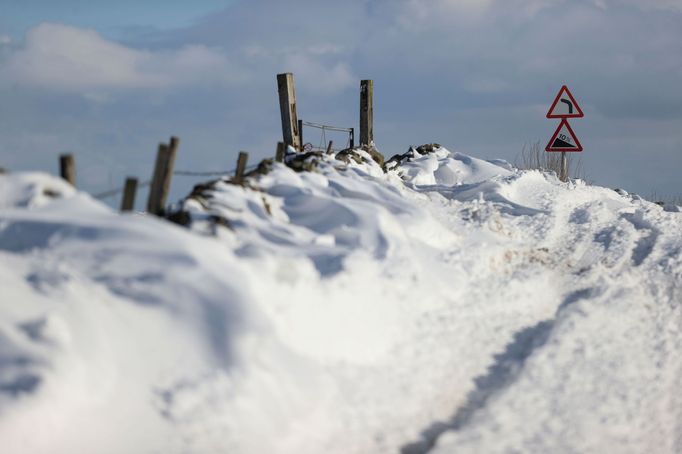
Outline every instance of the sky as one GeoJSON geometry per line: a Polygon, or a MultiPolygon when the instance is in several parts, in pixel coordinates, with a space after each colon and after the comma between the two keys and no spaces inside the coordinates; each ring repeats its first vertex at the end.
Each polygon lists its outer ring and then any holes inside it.
{"type": "MultiPolygon", "coordinates": [[[[76,155],[78,186],[94,194],[122,185],[127,174],[145,180],[151,176],[157,144],[176,134],[181,141],[175,170],[215,171],[233,169],[239,150],[249,151],[251,161],[274,155],[277,140],[281,140],[276,73],[294,72],[299,117],[307,121],[358,128],[360,79],[374,79],[375,144],[387,157],[423,143],[438,142],[450,149],[483,158],[502,158],[514,163],[524,148],[538,142],[543,149],[559,122],[544,117],[561,85],[568,85],[586,115],[570,122],[585,150],[581,155],[584,178],[602,186],[623,188],[646,197],[670,198],[682,195],[679,173],[682,159],[682,0],[260,0],[146,1],[118,0],[0,0],[0,167],[12,170],[38,170],[57,173],[58,154],[68,151],[76,155]]],[[[200,178],[175,176],[170,198],[183,197],[200,178]]],[[[305,139],[317,145],[323,140],[318,131],[304,129],[305,139]]],[[[325,137],[341,144],[343,135],[325,137]]]]}

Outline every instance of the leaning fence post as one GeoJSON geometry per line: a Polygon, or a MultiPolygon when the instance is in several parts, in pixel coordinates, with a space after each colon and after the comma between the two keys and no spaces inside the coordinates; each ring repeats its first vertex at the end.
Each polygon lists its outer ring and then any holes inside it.
{"type": "Polygon", "coordinates": [[[129,211],[133,210],[134,206],[136,193],[138,182],[137,178],[131,177],[127,177],[125,181],[122,200],[120,209],[123,211],[129,211]]]}
{"type": "Polygon", "coordinates": [[[242,183],[244,175],[248,159],[248,153],[241,151],[238,157],[237,166],[233,180],[237,183],[242,183]]]}
{"type": "Polygon", "coordinates": [[[277,75],[280,108],[282,125],[283,138],[284,144],[293,146],[295,149],[300,150],[302,145],[298,131],[299,125],[297,115],[295,90],[293,73],[284,73],[277,75]]]}
{"type": "Polygon", "coordinates": [[[373,136],[373,80],[361,80],[360,113],[360,145],[363,146],[372,144],[374,139],[373,136]]]}
{"type": "Polygon", "coordinates": [[[60,176],[65,180],[75,187],[76,182],[75,159],[73,155],[69,153],[60,155],[60,176]]]}
{"type": "Polygon", "coordinates": [[[156,162],[148,199],[147,211],[153,214],[162,215],[164,211],[172,177],[176,153],[179,142],[178,137],[171,137],[170,144],[160,144],[158,149],[156,162]]]}
{"type": "Polygon", "coordinates": [[[283,162],[285,154],[286,146],[284,142],[278,142],[276,150],[276,154],[275,157],[276,162],[283,162]]]}
{"type": "Polygon", "coordinates": [[[327,151],[326,149],[326,154],[331,154],[332,152],[333,141],[331,139],[328,144],[327,151]]]}

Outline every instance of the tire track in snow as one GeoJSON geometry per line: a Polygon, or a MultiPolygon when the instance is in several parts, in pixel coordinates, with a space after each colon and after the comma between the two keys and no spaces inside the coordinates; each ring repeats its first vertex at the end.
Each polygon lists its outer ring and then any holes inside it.
{"type": "Polygon", "coordinates": [[[485,406],[491,398],[507,389],[520,375],[527,360],[534,352],[544,346],[550,337],[559,315],[568,307],[581,300],[596,297],[603,292],[597,288],[587,288],[573,292],[566,297],[557,310],[557,314],[555,318],[542,321],[516,332],[513,336],[511,341],[501,353],[494,355],[494,362],[484,375],[479,376],[474,379],[475,388],[468,394],[465,402],[448,421],[438,421],[432,424],[421,432],[421,439],[403,446],[401,450],[401,454],[425,454],[433,448],[439,436],[445,432],[459,430],[468,424],[475,415],[477,411],[485,406]]]}
{"type": "Polygon", "coordinates": [[[629,214],[623,214],[622,218],[630,222],[633,226],[641,235],[637,241],[635,247],[632,252],[632,262],[634,266],[640,266],[651,254],[656,246],[656,242],[660,234],[660,230],[654,227],[649,221],[645,220],[641,210],[637,210],[635,213],[629,214]]]}
{"type": "MultiPolygon", "coordinates": [[[[569,206],[560,211],[554,209],[546,219],[550,227],[546,232],[543,244],[556,252],[558,258],[571,268],[580,263],[587,266],[572,271],[583,275],[581,281],[585,283],[597,263],[589,257],[598,258],[600,254],[593,255],[595,243],[604,248],[604,252],[609,250],[611,236],[604,233],[614,229],[614,221],[628,220],[636,232],[610,232],[614,235],[623,234],[625,241],[620,251],[632,260],[615,261],[619,266],[613,271],[617,274],[631,265],[639,266],[653,251],[658,237],[658,230],[643,219],[644,214],[639,210],[631,214],[622,214],[614,218],[611,213],[604,219],[592,219],[590,215],[591,203],[575,203],[567,196],[562,194],[562,201],[556,201],[556,206],[561,206],[565,201],[569,206]],[[635,241],[637,233],[642,235],[635,241]],[[566,226],[573,226],[567,232],[566,226]]],[[[423,430],[419,440],[404,445],[400,451],[404,454],[425,454],[433,448],[441,434],[450,431],[457,431],[469,424],[479,410],[486,407],[491,398],[509,389],[521,374],[528,358],[536,351],[544,346],[550,337],[556,323],[562,313],[575,302],[596,297],[604,293],[604,286],[578,289],[568,294],[557,308],[555,318],[541,321],[516,332],[503,351],[493,356],[493,363],[484,374],[474,379],[474,388],[467,396],[465,403],[457,409],[453,416],[447,421],[436,421],[423,430]]]]}
{"type": "Polygon", "coordinates": [[[439,436],[446,431],[458,430],[469,422],[477,410],[485,406],[490,397],[500,390],[507,387],[517,376],[525,361],[532,353],[536,349],[542,346],[547,340],[554,324],[554,320],[546,320],[517,332],[513,337],[512,343],[508,344],[504,352],[494,356],[496,362],[489,368],[487,373],[474,379],[475,389],[470,392],[464,405],[458,409],[452,418],[446,422],[436,422],[421,432],[421,440],[403,446],[400,453],[407,454],[423,454],[428,452],[434,445],[439,436]]]}
{"type": "MultiPolygon", "coordinates": [[[[484,376],[475,379],[476,388],[469,394],[466,404],[458,409],[453,418],[446,422],[436,423],[422,432],[422,439],[403,447],[404,454],[419,454],[429,452],[444,432],[460,432],[464,427],[469,428],[479,410],[489,411],[493,397],[510,391],[521,378],[528,359],[548,342],[557,322],[562,319],[560,315],[567,307],[580,300],[596,298],[625,278],[642,279],[642,283],[650,289],[651,301],[680,301],[673,295],[664,296],[665,290],[674,293],[676,288],[666,289],[660,285],[667,280],[658,268],[665,263],[662,259],[667,257],[664,230],[658,228],[659,213],[640,208],[627,212],[620,211],[597,219],[589,219],[582,208],[576,207],[567,220],[579,227],[568,234],[562,244],[555,240],[554,248],[566,260],[575,261],[576,265],[575,283],[602,281],[597,286],[574,292],[559,306],[556,318],[535,325],[518,332],[502,354],[495,356],[495,362],[484,376]],[[503,361],[512,359],[505,355],[517,345],[526,334],[535,331],[536,335],[529,350],[519,357],[517,362],[505,365],[503,361]],[[489,388],[489,393],[479,384],[489,382],[495,370],[503,372],[498,381],[502,386],[489,388]]],[[[670,335],[671,327],[678,333],[680,324],[673,322],[669,310],[655,311],[658,327],[650,332],[655,337],[660,337],[656,346],[655,377],[651,383],[665,382],[671,388],[670,395],[676,395],[680,368],[671,374],[667,369],[676,359],[663,354],[671,349],[669,343],[676,344],[679,352],[680,339],[670,335]]],[[[670,426],[656,427],[660,432],[653,435],[659,440],[668,439],[669,449],[665,452],[679,452],[682,444],[681,426],[682,414],[674,403],[669,403],[666,411],[674,417],[670,426]]],[[[679,257],[670,257],[677,265],[669,264],[671,268],[679,269],[679,257]]],[[[445,452],[458,445],[445,443],[445,452]]],[[[555,225],[551,233],[559,233],[560,225],[555,225]]],[[[639,298],[643,302],[649,298],[639,298]]]]}

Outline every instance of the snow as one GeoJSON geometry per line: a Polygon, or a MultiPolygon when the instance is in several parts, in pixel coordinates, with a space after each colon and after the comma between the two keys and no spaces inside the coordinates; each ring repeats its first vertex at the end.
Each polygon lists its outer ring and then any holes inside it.
{"type": "Polygon", "coordinates": [[[680,305],[682,218],[676,207],[661,208],[638,197],[578,181],[562,183],[553,174],[516,170],[502,160],[487,161],[441,148],[404,162],[386,174],[360,149],[364,162],[347,164],[325,156],[314,172],[295,172],[280,163],[245,187],[219,181],[176,205],[190,215],[189,229],[142,214],[118,214],[54,177],[36,173],[0,174],[0,441],[3,453],[204,453],[575,452],[680,452],[682,446],[682,323],[680,305]]]}

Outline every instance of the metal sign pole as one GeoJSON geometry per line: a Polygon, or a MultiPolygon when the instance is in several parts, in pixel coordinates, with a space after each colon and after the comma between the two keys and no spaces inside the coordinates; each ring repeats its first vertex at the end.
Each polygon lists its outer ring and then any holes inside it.
{"type": "Polygon", "coordinates": [[[560,180],[563,182],[567,182],[568,180],[567,159],[566,152],[561,152],[561,163],[560,176],[560,180]]]}

